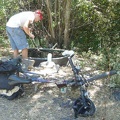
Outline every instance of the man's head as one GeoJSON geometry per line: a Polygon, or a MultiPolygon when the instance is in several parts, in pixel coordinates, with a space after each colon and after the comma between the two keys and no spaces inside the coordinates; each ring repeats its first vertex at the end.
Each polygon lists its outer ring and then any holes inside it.
{"type": "Polygon", "coordinates": [[[43,12],[40,10],[36,10],[35,13],[35,22],[41,21],[43,18],[43,12]]]}

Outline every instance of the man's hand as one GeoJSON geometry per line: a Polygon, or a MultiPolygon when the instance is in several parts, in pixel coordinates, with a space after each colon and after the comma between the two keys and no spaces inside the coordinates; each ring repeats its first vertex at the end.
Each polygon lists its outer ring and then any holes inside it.
{"type": "Polygon", "coordinates": [[[35,37],[31,32],[29,35],[33,40],[35,37]]]}
{"type": "Polygon", "coordinates": [[[27,20],[24,25],[23,28],[23,29],[27,35],[28,34],[33,40],[35,37],[32,33],[32,29],[28,27],[31,22],[30,20],[27,20]]]}

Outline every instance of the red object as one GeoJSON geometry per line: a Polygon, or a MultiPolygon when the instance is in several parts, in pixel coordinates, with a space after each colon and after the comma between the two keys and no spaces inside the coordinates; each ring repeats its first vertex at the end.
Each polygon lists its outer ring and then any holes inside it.
{"type": "Polygon", "coordinates": [[[44,19],[43,18],[43,15],[41,11],[40,10],[36,10],[35,13],[40,15],[40,20],[44,19]]]}

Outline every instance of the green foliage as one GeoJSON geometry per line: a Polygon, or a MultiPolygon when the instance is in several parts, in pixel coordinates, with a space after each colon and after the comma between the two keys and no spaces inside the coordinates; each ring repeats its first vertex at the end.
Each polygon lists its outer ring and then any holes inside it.
{"type": "Polygon", "coordinates": [[[19,6],[17,4],[16,0],[9,0],[11,1],[5,0],[1,0],[0,3],[0,7],[1,5],[0,10],[0,25],[1,23],[0,32],[0,37],[2,41],[3,39],[3,43],[6,44],[8,43],[6,41],[5,43],[6,36],[7,38],[6,31],[6,24],[7,20],[11,17],[10,16],[18,12],[19,10],[19,6]]]}
{"type": "Polygon", "coordinates": [[[87,51],[91,49],[91,50],[96,51],[99,49],[103,48],[104,44],[108,44],[109,41],[109,44],[114,44],[119,41],[120,35],[120,23],[119,25],[120,18],[119,20],[120,12],[120,4],[119,2],[111,1],[105,1],[107,0],[99,1],[94,0],[91,2],[86,1],[82,0],[79,0],[75,7],[73,6],[75,10],[76,14],[72,14],[74,15],[74,21],[73,21],[76,26],[73,27],[73,29],[71,29],[71,37],[74,42],[74,46],[79,47],[81,52],[82,51],[84,50],[87,51]]]}
{"type": "Polygon", "coordinates": [[[0,36],[0,47],[5,48],[9,46],[9,41],[0,36]]]}
{"type": "Polygon", "coordinates": [[[83,52],[81,53],[82,57],[83,59],[84,57],[84,61],[80,61],[80,66],[83,68],[89,64],[89,67],[91,63],[91,68],[96,70],[107,71],[114,70],[118,71],[118,74],[114,75],[110,77],[109,87],[120,87],[120,53],[119,55],[120,51],[120,47],[116,47],[114,48],[110,48],[106,53],[108,52],[108,56],[102,53],[104,52],[100,51],[97,54],[92,52],[92,51],[89,50],[88,52],[83,52]],[[86,64],[86,61],[89,61],[89,63],[87,62],[86,64]]]}
{"type": "Polygon", "coordinates": [[[110,67],[111,67],[116,70],[117,70],[119,74],[112,77],[111,78],[111,83],[115,83],[116,88],[117,87],[120,87],[120,47],[114,47],[116,48],[111,48],[110,51],[110,65],[109,63],[110,67]]]}
{"type": "MultiPolygon", "coordinates": [[[[88,1],[86,0],[72,0],[71,11],[70,30],[70,34],[71,48],[76,47],[78,47],[80,52],[89,50],[96,51],[104,47],[104,43],[105,44],[109,42],[109,44],[114,44],[119,40],[120,32],[119,30],[120,26],[119,22],[120,10],[120,5],[119,1],[111,0],[112,1],[104,0],[101,1],[97,0],[88,1]]],[[[0,16],[1,21],[1,25],[0,32],[4,38],[6,36],[5,27],[5,25],[8,19],[14,14],[24,10],[30,10],[34,11],[35,9],[42,8],[45,13],[43,23],[37,24],[34,27],[34,28],[36,39],[45,39],[47,35],[47,41],[51,40],[50,36],[51,36],[48,30],[49,29],[48,22],[47,10],[46,6],[45,1],[43,1],[27,0],[26,2],[23,0],[19,1],[13,0],[8,1],[6,0],[2,0],[0,3],[1,7],[0,8],[1,9],[0,13],[1,17],[0,16]]],[[[56,4],[54,0],[51,3],[51,14],[53,18],[52,25],[54,29],[55,33],[55,39],[59,44],[63,44],[64,20],[64,12],[65,2],[61,0],[56,2],[56,4]],[[55,4],[57,8],[58,7],[55,12],[55,4]],[[63,5],[59,7],[59,3],[63,5]]],[[[59,46],[63,46],[65,45],[61,45],[59,46]]]]}

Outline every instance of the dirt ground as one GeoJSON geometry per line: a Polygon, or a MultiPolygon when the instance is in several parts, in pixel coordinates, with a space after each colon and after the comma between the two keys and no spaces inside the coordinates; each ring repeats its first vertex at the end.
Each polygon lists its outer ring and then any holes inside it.
{"type": "MultiPolygon", "coordinates": [[[[95,116],[87,117],[80,117],[80,116],[76,119],[74,117],[74,112],[72,108],[73,102],[74,104],[75,99],[79,97],[79,89],[76,89],[72,90],[72,89],[68,87],[66,93],[61,93],[58,87],[54,84],[40,84],[38,85],[34,84],[30,84],[24,85],[25,93],[25,95],[21,98],[10,101],[5,99],[6,98],[0,98],[0,120],[116,120],[120,120],[120,99],[117,99],[117,96],[115,96],[116,93],[120,94],[120,89],[116,90],[116,91],[107,87],[103,79],[95,82],[88,87],[88,91],[90,92],[90,97],[91,99],[94,103],[96,107],[96,111],[94,115],[95,116]],[[36,88],[37,85],[37,90],[36,88]]],[[[71,76],[72,72],[69,66],[64,66],[66,67],[60,67],[58,73],[52,73],[49,69],[50,74],[56,78],[57,78],[59,73],[59,78],[63,80],[64,79],[71,76]]]]}

